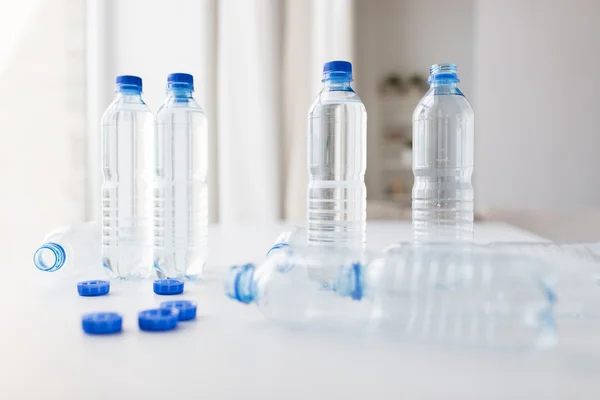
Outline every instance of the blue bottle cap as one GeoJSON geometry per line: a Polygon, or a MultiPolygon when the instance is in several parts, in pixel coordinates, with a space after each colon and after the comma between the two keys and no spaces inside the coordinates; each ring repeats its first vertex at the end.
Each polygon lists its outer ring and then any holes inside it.
{"type": "Polygon", "coordinates": [[[352,64],[347,61],[341,61],[331,61],[324,64],[323,69],[323,80],[330,80],[328,79],[337,80],[348,80],[352,81],[352,64]]]}
{"type": "Polygon", "coordinates": [[[98,296],[105,295],[109,292],[110,288],[110,284],[108,281],[98,280],[94,280],[90,281],[82,281],[77,284],[77,289],[80,296],[98,296]]]}
{"type": "Polygon", "coordinates": [[[168,75],[168,83],[182,83],[187,84],[193,86],[193,77],[191,74],[183,73],[173,73],[168,75]]]}
{"type": "Polygon", "coordinates": [[[179,310],[176,308],[161,308],[157,309],[151,309],[140,312],[138,316],[138,322],[140,330],[149,331],[167,331],[176,328],[179,316],[179,310]]]}
{"type": "Polygon", "coordinates": [[[184,289],[184,284],[181,280],[173,279],[164,279],[160,280],[155,280],[153,284],[153,289],[156,294],[163,295],[173,295],[182,293],[184,289]]]}
{"type": "Polygon", "coordinates": [[[128,86],[132,88],[133,89],[139,89],[141,92],[142,86],[142,80],[141,78],[137,76],[127,75],[120,75],[122,76],[117,76],[116,81],[116,85],[119,86],[128,86]]]}
{"type": "Polygon", "coordinates": [[[100,312],[96,313],[85,314],[82,318],[82,327],[85,332],[89,334],[111,334],[120,332],[122,329],[122,318],[119,314],[112,312],[100,312]]]}
{"type": "Polygon", "coordinates": [[[178,300],[174,301],[169,301],[160,303],[160,308],[165,308],[170,309],[174,308],[179,310],[179,321],[193,320],[196,316],[197,307],[195,302],[190,301],[186,300],[178,300]]]}

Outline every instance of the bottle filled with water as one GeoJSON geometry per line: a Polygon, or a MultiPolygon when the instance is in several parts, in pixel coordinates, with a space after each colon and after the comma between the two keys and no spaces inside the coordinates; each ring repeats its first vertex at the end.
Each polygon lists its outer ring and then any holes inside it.
{"type": "Polygon", "coordinates": [[[157,114],[158,127],[156,137],[154,188],[154,236],[153,240],[154,258],[154,266],[159,277],[179,278],[184,277],[194,279],[202,273],[207,256],[208,218],[208,201],[207,184],[208,162],[208,144],[207,121],[204,111],[192,97],[194,88],[192,75],[181,73],[173,73],[168,76],[167,96],[157,114]]]}
{"type": "Polygon", "coordinates": [[[414,240],[418,242],[435,241],[447,242],[458,241],[469,241],[473,239],[474,195],[471,179],[474,166],[474,113],[469,103],[457,85],[459,81],[455,64],[437,64],[432,66],[428,82],[431,86],[416,108],[413,115],[413,162],[414,184],[412,192],[412,215],[414,240]]]}
{"type": "Polygon", "coordinates": [[[366,168],[366,127],[367,115],[364,105],[351,87],[352,77],[352,65],[345,61],[333,61],[325,64],[323,70],[323,88],[311,106],[309,113],[308,156],[308,168],[309,172],[307,237],[310,244],[340,247],[364,247],[366,242],[366,190],[364,179],[366,168]]]}
{"type": "Polygon", "coordinates": [[[142,99],[142,81],[140,77],[126,75],[116,77],[116,96],[102,117],[101,130],[102,170],[103,174],[101,227],[102,231],[102,254],[104,266],[118,278],[139,278],[148,276],[152,267],[150,214],[151,208],[152,157],[155,122],[153,114],[142,99]]]}
{"type": "Polygon", "coordinates": [[[60,228],[49,233],[45,238],[42,244],[35,252],[33,258],[34,264],[38,270],[58,276],[81,280],[89,280],[106,278],[111,272],[103,267],[101,249],[101,234],[100,225],[96,222],[88,222],[60,228]]]}

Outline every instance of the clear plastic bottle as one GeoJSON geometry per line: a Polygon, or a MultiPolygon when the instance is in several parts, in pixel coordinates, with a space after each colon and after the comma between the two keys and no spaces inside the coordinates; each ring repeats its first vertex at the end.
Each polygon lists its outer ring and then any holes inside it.
{"type": "Polygon", "coordinates": [[[366,310],[361,304],[350,302],[336,293],[336,285],[340,272],[344,266],[350,267],[355,264],[367,264],[370,254],[350,249],[337,249],[333,251],[317,247],[301,247],[292,252],[276,252],[257,268],[252,264],[232,267],[225,281],[225,291],[227,296],[245,304],[254,303],[266,317],[274,322],[293,327],[314,327],[347,328],[351,327],[360,329],[365,320],[366,310]]]}
{"type": "Polygon", "coordinates": [[[455,64],[436,64],[431,67],[429,81],[431,86],[416,108],[413,115],[413,163],[414,183],[412,193],[412,215],[414,240],[418,242],[435,241],[445,242],[460,241],[469,241],[473,239],[474,195],[471,179],[474,166],[474,113],[468,101],[457,86],[459,81],[455,64]]]}
{"type": "Polygon", "coordinates": [[[540,273],[542,266],[535,259],[492,252],[487,249],[468,246],[451,246],[441,245],[436,247],[408,246],[391,249],[365,267],[346,269],[338,289],[340,295],[371,304],[372,310],[371,327],[397,336],[437,342],[501,346],[535,346],[546,347],[555,343],[556,335],[554,312],[556,297],[553,286],[544,280],[540,273]]]}
{"type": "Polygon", "coordinates": [[[103,174],[102,195],[102,253],[104,266],[112,271],[115,276],[121,278],[141,278],[149,275],[152,268],[150,212],[151,206],[152,156],[155,122],[154,116],[142,99],[142,81],[139,77],[125,75],[116,78],[116,96],[102,118],[101,129],[102,167],[103,174]]]}
{"type": "Polygon", "coordinates": [[[110,275],[110,271],[103,267],[100,242],[100,225],[96,222],[90,222],[57,229],[48,234],[41,245],[34,254],[33,258],[34,264],[38,270],[58,276],[82,280],[102,279],[110,275]]]}
{"type": "Polygon", "coordinates": [[[192,279],[197,278],[202,273],[207,256],[208,224],[208,199],[207,184],[208,162],[208,143],[207,120],[204,112],[191,95],[194,89],[192,75],[181,73],[172,73],[168,77],[167,97],[159,109],[157,116],[158,125],[156,141],[154,187],[154,266],[159,277],[179,278],[184,277],[192,279]]]}
{"type": "Polygon", "coordinates": [[[535,265],[535,274],[561,299],[553,307],[556,320],[563,325],[570,321],[600,323],[600,310],[596,305],[600,303],[600,291],[598,283],[600,282],[600,243],[570,242],[493,242],[488,244],[458,243],[400,243],[387,248],[383,254],[392,254],[396,263],[404,265],[420,265],[424,263],[434,263],[446,266],[450,261],[464,269],[474,260],[488,260],[495,265],[510,264],[523,264],[529,272],[535,265]]]}
{"type": "Polygon", "coordinates": [[[556,299],[554,292],[539,276],[536,262],[519,257],[491,254],[488,250],[475,248],[439,247],[434,251],[430,248],[412,246],[401,250],[393,249],[373,259],[370,254],[339,250],[332,251],[314,247],[300,248],[293,252],[277,252],[258,268],[251,265],[232,268],[226,282],[226,295],[243,303],[255,303],[266,316],[273,321],[296,327],[329,328],[347,331],[375,333],[394,338],[417,339],[418,341],[516,347],[549,346],[555,343],[556,333],[553,309],[556,299]]]}
{"type": "Polygon", "coordinates": [[[333,61],[325,64],[323,70],[323,88],[309,109],[308,164],[309,171],[307,236],[310,244],[340,247],[364,247],[366,242],[366,187],[364,181],[366,166],[366,129],[367,115],[364,105],[351,87],[352,77],[352,65],[345,61],[333,61]]]}

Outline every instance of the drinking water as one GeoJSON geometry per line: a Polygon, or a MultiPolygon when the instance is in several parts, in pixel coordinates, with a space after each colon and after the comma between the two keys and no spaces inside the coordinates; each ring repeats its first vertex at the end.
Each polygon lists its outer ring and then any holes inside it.
{"type": "Polygon", "coordinates": [[[90,222],[57,229],[48,234],[41,245],[34,254],[33,260],[36,267],[40,271],[71,279],[84,280],[89,280],[106,278],[110,271],[102,267],[101,242],[101,234],[100,225],[96,222],[90,222]]]}
{"type": "Polygon", "coordinates": [[[194,89],[192,75],[181,73],[175,73],[168,76],[167,96],[157,113],[158,126],[156,137],[154,188],[154,235],[153,239],[154,259],[154,266],[159,277],[178,278],[182,277],[196,278],[202,273],[207,256],[208,218],[208,195],[207,190],[208,148],[207,120],[203,110],[191,96],[194,89]]]}
{"type": "Polygon", "coordinates": [[[333,61],[325,64],[323,70],[323,88],[311,106],[309,113],[308,156],[308,168],[309,172],[307,237],[310,244],[340,247],[364,247],[366,242],[366,190],[364,179],[366,168],[366,127],[367,115],[364,105],[351,87],[352,77],[352,65],[345,61],[333,61]]]}
{"type": "Polygon", "coordinates": [[[102,118],[101,129],[102,170],[103,174],[101,227],[102,231],[102,253],[104,266],[118,278],[141,278],[149,275],[152,267],[150,214],[151,200],[150,193],[152,178],[152,157],[155,122],[154,116],[142,99],[142,81],[140,77],[125,75],[116,78],[116,96],[102,118]]]}
{"type": "Polygon", "coordinates": [[[474,166],[474,113],[468,101],[457,86],[458,80],[456,64],[437,64],[432,66],[428,82],[431,86],[416,108],[413,115],[413,162],[414,184],[412,192],[412,207],[413,237],[416,242],[437,241],[447,242],[454,241],[469,241],[473,239],[474,195],[471,179],[474,166]]]}

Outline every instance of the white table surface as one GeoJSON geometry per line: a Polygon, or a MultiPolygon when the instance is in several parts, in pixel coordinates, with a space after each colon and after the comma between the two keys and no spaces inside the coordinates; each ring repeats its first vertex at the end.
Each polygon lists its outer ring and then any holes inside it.
{"type": "MultiPolygon", "coordinates": [[[[255,308],[237,303],[224,297],[221,283],[214,277],[232,264],[260,260],[274,239],[287,226],[274,224],[262,226],[211,227],[211,252],[205,281],[186,284],[185,294],[178,296],[198,302],[198,320],[181,324],[177,330],[166,333],[144,333],[137,328],[137,311],[158,305],[165,298],[153,294],[150,281],[114,283],[108,296],[93,298],[79,297],[73,284],[55,281],[34,270],[29,256],[14,258],[15,266],[3,281],[2,297],[3,305],[0,328],[0,399],[207,399],[420,399],[424,398],[463,399],[600,399],[600,348],[594,345],[600,338],[572,335],[554,351],[510,354],[495,351],[448,348],[412,344],[373,337],[356,337],[340,334],[290,331],[272,324],[255,308]],[[81,314],[94,311],[118,311],[124,316],[124,331],[118,335],[97,337],[85,335],[81,329],[81,314]]],[[[369,247],[378,250],[391,243],[410,239],[410,224],[390,223],[369,223],[369,247]]],[[[540,240],[533,235],[503,224],[477,224],[476,237],[478,241],[540,240]]]]}

